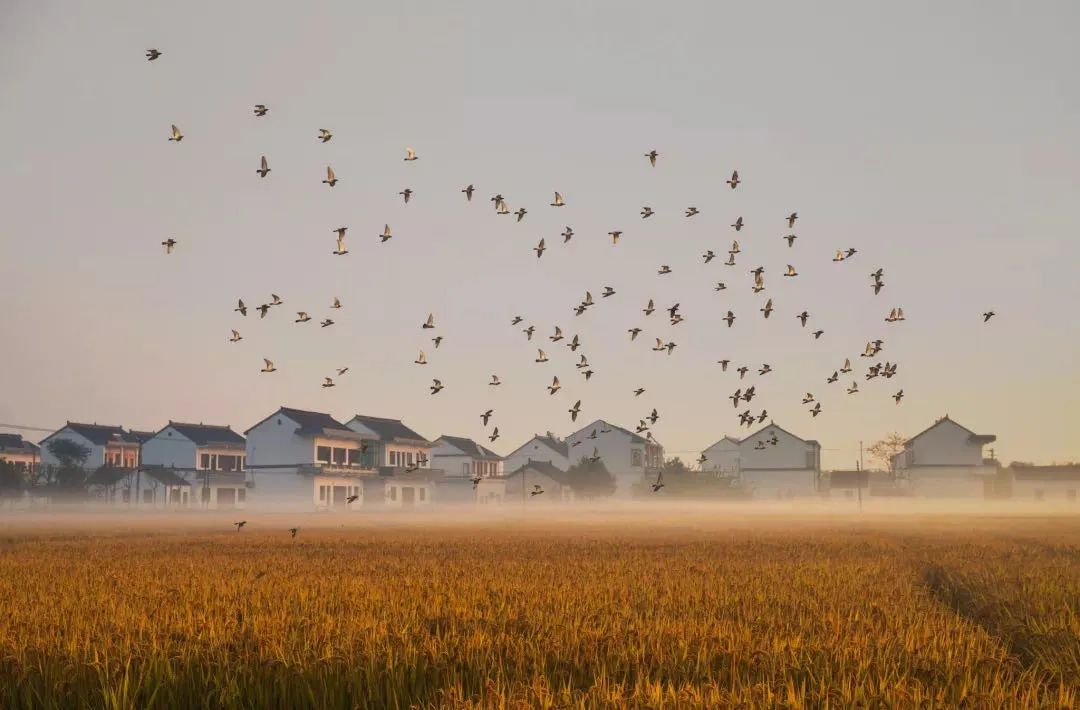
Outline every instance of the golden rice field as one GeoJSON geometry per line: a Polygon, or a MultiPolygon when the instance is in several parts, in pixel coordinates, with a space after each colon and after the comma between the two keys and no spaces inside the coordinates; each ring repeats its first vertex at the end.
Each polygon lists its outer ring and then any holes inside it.
{"type": "Polygon", "coordinates": [[[580,522],[531,519],[427,525],[418,518],[343,527],[313,516],[292,542],[285,521],[255,518],[238,534],[222,519],[203,519],[198,526],[93,523],[63,526],[0,525],[0,708],[293,708],[890,707],[1080,707],[1080,521],[1076,518],[963,518],[726,521],[702,514],[667,521],[644,515],[580,522]]]}

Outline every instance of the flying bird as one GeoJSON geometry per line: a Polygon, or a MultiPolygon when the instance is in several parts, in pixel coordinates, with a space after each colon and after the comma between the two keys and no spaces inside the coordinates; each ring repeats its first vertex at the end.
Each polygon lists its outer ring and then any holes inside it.
{"type": "Polygon", "coordinates": [[[530,492],[530,496],[535,496],[544,494],[544,489],[539,484],[535,484],[530,492]]]}
{"type": "Polygon", "coordinates": [[[265,178],[266,176],[271,170],[268,166],[268,162],[265,156],[261,156],[260,167],[256,171],[260,176],[261,178],[265,178]]]}
{"type": "Polygon", "coordinates": [[[499,438],[499,430],[497,426],[493,430],[492,434],[489,437],[489,441],[493,443],[495,441],[499,438]]]}
{"type": "Polygon", "coordinates": [[[718,282],[715,288],[714,287],[714,291],[719,291],[726,290],[726,284],[723,282],[718,282]]]}
{"type": "Polygon", "coordinates": [[[167,140],[171,141],[178,142],[182,141],[184,137],[183,135],[174,123],[171,127],[171,137],[167,140]]]}
{"type": "Polygon", "coordinates": [[[773,310],[773,303],[771,298],[766,302],[765,306],[760,309],[759,310],[763,313],[765,318],[767,319],[773,310]]]}
{"type": "Polygon", "coordinates": [[[436,379],[432,379],[433,383],[434,384],[429,387],[431,395],[435,395],[444,388],[444,387],[440,380],[436,379]]]}
{"type": "Polygon", "coordinates": [[[643,220],[651,216],[655,213],[652,208],[648,206],[642,206],[640,214],[643,220]]]}
{"type": "Polygon", "coordinates": [[[408,204],[409,201],[413,192],[410,187],[405,189],[397,193],[402,196],[405,204],[408,204]]]}
{"type": "Polygon", "coordinates": [[[157,49],[152,48],[145,51],[145,55],[148,61],[154,61],[160,57],[163,53],[157,49]]]}
{"type": "Polygon", "coordinates": [[[566,205],[560,193],[556,191],[554,194],[554,199],[550,206],[555,207],[561,207],[566,205]]]}
{"type": "Polygon", "coordinates": [[[730,364],[730,359],[724,359],[717,361],[721,366],[722,372],[726,372],[729,364],[730,364]]]}
{"type": "Polygon", "coordinates": [[[238,533],[247,523],[246,519],[241,521],[235,522],[233,524],[236,528],[238,533]]]}
{"type": "Polygon", "coordinates": [[[238,331],[234,329],[235,330],[231,330],[232,335],[229,339],[229,342],[237,342],[243,338],[238,331]]]}
{"type": "Polygon", "coordinates": [[[269,109],[266,105],[260,104],[255,104],[253,112],[258,117],[262,117],[266,115],[269,109]]]}
{"type": "Polygon", "coordinates": [[[548,358],[545,353],[542,349],[538,349],[538,355],[534,362],[541,363],[548,362],[548,358]]]}
{"type": "Polygon", "coordinates": [[[349,367],[345,367],[336,369],[337,376],[342,376],[348,372],[349,371],[349,367]]]}
{"type": "Polygon", "coordinates": [[[704,263],[708,264],[712,260],[715,258],[715,253],[711,250],[707,250],[702,256],[704,263]]]}
{"type": "Polygon", "coordinates": [[[673,273],[669,266],[665,264],[666,265],[662,265],[658,271],[658,275],[663,275],[673,273]]]}
{"type": "Polygon", "coordinates": [[[414,161],[418,159],[417,155],[413,148],[407,146],[406,151],[406,156],[404,160],[409,162],[414,161]]]}
{"type": "Polygon", "coordinates": [[[260,313],[260,318],[265,318],[266,315],[271,306],[268,304],[262,304],[256,308],[260,313]]]}
{"type": "Polygon", "coordinates": [[[471,201],[473,194],[475,190],[474,185],[470,184],[465,188],[460,191],[465,194],[467,201],[471,201]]]}
{"type": "Polygon", "coordinates": [[[701,212],[695,206],[691,206],[686,208],[685,215],[687,218],[695,216],[701,212]]]}
{"type": "Polygon", "coordinates": [[[274,364],[271,360],[264,358],[264,363],[265,363],[264,367],[260,372],[268,373],[276,371],[274,364]]]}
{"type": "Polygon", "coordinates": [[[802,327],[805,327],[807,321],[809,317],[808,311],[803,311],[795,317],[800,320],[802,327]]]}
{"type": "Polygon", "coordinates": [[[564,337],[561,330],[560,326],[555,326],[555,331],[553,335],[549,336],[549,340],[552,342],[557,342],[563,339],[564,337]]]}
{"type": "Polygon", "coordinates": [[[617,244],[622,234],[623,233],[619,230],[607,232],[612,238],[613,244],[617,244]]]}
{"type": "Polygon", "coordinates": [[[789,248],[793,247],[793,244],[797,237],[795,234],[789,234],[781,238],[786,240],[789,248]]]}
{"type": "Polygon", "coordinates": [[[328,318],[323,320],[320,324],[321,327],[324,328],[328,327],[334,324],[334,321],[328,318]]]}
{"type": "Polygon", "coordinates": [[[239,299],[237,308],[234,309],[234,312],[238,312],[242,314],[241,315],[246,317],[247,313],[247,308],[244,303],[242,299],[239,299]]]}
{"type": "Polygon", "coordinates": [[[537,246],[532,249],[537,253],[538,260],[542,255],[546,248],[545,243],[545,239],[541,237],[541,239],[537,246]]]}
{"type": "Polygon", "coordinates": [[[635,327],[635,328],[628,329],[630,336],[631,341],[635,340],[637,336],[643,330],[640,328],[635,327]]]}
{"type": "Polygon", "coordinates": [[[385,224],[383,233],[380,235],[381,243],[385,243],[387,241],[392,238],[391,227],[387,224],[385,224]]]}
{"type": "Polygon", "coordinates": [[[338,297],[334,297],[333,300],[332,304],[329,308],[335,309],[339,309],[343,306],[342,305],[338,297]]]}
{"type": "Polygon", "coordinates": [[[743,228],[744,224],[743,218],[740,215],[735,222],[731,226],[738,232],[743,228]]]}
{"type": "Polygon", "coordinates": [[[174,238],[169,238],[160,244],[165,247],[167,254],[171,254],[177,242],[174,238]]]}
{"type": "Polygon", "coordinates": [[[727,182],[730,186],[733,191],[740,182],[738,171],[737,170],[733,172],[731,178],[727,182]]]}
{"type": "Polygon", "coordinates": [[[987,322],[997,314],[993,311],[988,311],[983,313],[983,323],[987,322]]]}
{"type": "Polygon", "coordinates": [[[564,244],[570,241],[574,233],[571,227],[567,226],[561,235],[564,239],[564,244]]]}
{"type": "Polygon", "coordinates": [[[328,142],[333,136],[329,130],[325,129],[319,129],[318,141],[319,140],[324,143],[328,142]]]}
{"type": "Polygon", "coordinates": [[[274,306],[282,305],[283,303],[282,299],[276,294],[271,293],[271,301],[269,305],[274,306]]]}
{"type": "Polygon", "coordinates": [[[572,408],[567,411],[571,414],[572,421],[576,421],[576,419],[581,410],[581,400],[577,400],[572,408]]]}
{"type": "Polygon", "coordinates": [[[787,267],[787,271],[784,275],[788,277],[793,277],[799,275],[795,269],[792,265],[788,264],[787,267]]]}
{"type": "Polygon", "coordinates": [[[331,188],[335,186],[338,180],[335,175],[334,171],[331,166],[327,166],[327,178],[322,181],[323,184],[328,184],[331,188]]]}
{"type": "Polygon", "coordinates": [[[347,231],[347,227],[341,227],[333,231],[337,234],[336,240],[337,248],[332,253],[336,255],[343,255],[348,254],[345,244],[345,232],[347,231]]]}
{"type": "Polygon", "coordinates": [[[725,317],[721,319],[726,321],[729,328],[732,327],[734,321],[735,321],[736,317],[731,310],[728,310],[725,317]]]}
{"type": "Polygon", "coordinates": [[[335,385],[331,377],[325,377],[322,386],[324,388],[334,387],[335,385]]]}
{"type": "Polygon", "coordinates": [[[497,375],[492,375],[492,381],[488,383],[490,387],[491,386],[497,386],[501,385],[501,381],[497,375]]]}
{"type": "Polygon", "coordinates": [[[414,360],[414,364],[425,365],[427,364],[426,356],[423,350],[420,350],[418,356],[416,360],[414,360]]]}
{"type": "Polygon", "coordinates": [[[647,307],[643,311],[646,316],[650,315],[654,312],[655,308],[654,307],[654,302],[652,298],[648,302],[647,307]]]}
{"type": "Polygon", "coordinates": [[[648,158],[652,167],[655,167],[657,158],[659,157],[659,153],[655,150],[651,150],[650,152],[645,154],[645,157],[648,158]]]}
{"type": "Polygon", "coordinates": [[[300,311],[302,312],[297,312],[297,317],[294,322],[299,323],[307,322],[311,320],[310,316],[306,312],[300,311]]]}
{"type": "Polygon", "coordinates": [[[638,397],[646,391],[645,388],[638,388],[632,391],[635,397],[638,397]]]}
{"type": "Polygon", "coordinates": [[[514,213],[517,217],[516,222],[521,222],[527,213],[526,208],[520,208],[514,213]]]}
{"type": "Polygon", "coordinates": [[[894,399],[896,404],[899,405],[901,401],[904,396],[904,391],[903,392],[903,388],[893,395],[892,395],[894,399]]]}
{"type": "Polygon", "coordinates": [[[553,395],[558,392],[561,387],[559,380],[556,375],[553,380],[551,385],[547,387],[549,394],[553,395]]]}
{"type": "Polygon", "coordinates": [[[615,295],[616,291],[610,286],[604,286],[604,289],[601,295],[605,298],[610,296],[615,295]]]}
{"type": "Polygon", "coordinates": [[[489,421],[493,414],[493,409],[489,409],[480,415],[480,417],[485,427],[488,425],[489,421]]]}
{"type": "Polygon", "coordinates": [[[650,484],[652,492],[656,493],[664,487],[664,483],[662,477],[662,471],[658,471],[656,481],[650,484]]]}

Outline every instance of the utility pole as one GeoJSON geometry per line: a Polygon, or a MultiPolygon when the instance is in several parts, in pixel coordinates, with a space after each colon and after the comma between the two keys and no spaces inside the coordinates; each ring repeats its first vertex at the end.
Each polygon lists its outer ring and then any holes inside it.
{"type": "MultiPolygon", "coordinates": [[[[860,460],[857,464],[857,474],[856,478],[859,513],[862,514],[862,492],[863,474],[861,456],[860,456],[860,460]]],[[[861,441],[860,443],[860,453],[861,455],[861,441]]]]}

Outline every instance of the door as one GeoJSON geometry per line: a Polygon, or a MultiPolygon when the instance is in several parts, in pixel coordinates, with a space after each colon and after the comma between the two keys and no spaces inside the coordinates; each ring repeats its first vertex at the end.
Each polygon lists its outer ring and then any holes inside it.
{"type": "Polygon", "coordinates": [[[334,507],[346,505],[347,489],[345,486],[333,486],[332,503],[334,507]]]}
{"type": "Polygon", "coordinates": [[[414,504],[415,496],[415,489],[412,487],[404,487],[401,489],[402,497],[402,507],[410,507],[414,504]]]}

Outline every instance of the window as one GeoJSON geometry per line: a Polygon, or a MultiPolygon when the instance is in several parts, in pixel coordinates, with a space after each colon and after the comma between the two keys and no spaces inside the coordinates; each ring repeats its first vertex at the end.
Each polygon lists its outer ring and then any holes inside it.
{"type": "Polygon", "coordinates": [[[805,453],[805,468],[810,469],[816,468],[815,452],[812,450],[807,450],[805,453]]]}
{"type": "Polygon", "coordinates": [[[322,485],[318,486],[319,492],[319,501],[325,501],[326,495],[326,487],[322,485]]]}
{"type": "Polygon", "coordinates": [[[396,494],[397,490],[396,487],[390,487],[389,492],[389,499],[392,501],[396,501],[396,494]]]}
{"type": "Polygon", "coordinates": [[[467,461],[462,464],[463,470],[463,474],[465,475],[469,475],[470,473],[470,465],[467,461]]]}
{"type": "Polygon", "coordinates": [[[643,459],[642,451],[638,449],[632,449],[631,452],[631,466],[638,467],[642,467],[642,457],[643,459]]]}
{"type": "Polygon", "coordinates": [[[316,461],[323,463],[330,463],[331,459],[331,447],[325,446],[318,446],[316,452],[316,461]]]}
{"type": "Polygon", "coordinates": [[[389,466],[397,466],[397,451],[389,451],[389,466]]]}
{"type": "Polygon", "coordinates": [[[408,466],[412,466],[414,462],[414,455],[411,451],[407,453],[407,464],[408,466]]]}
{"type": "Polygon", "coordinates": [[[346,450],[339,448],[333,448],[333,463],[340,465],[344,465],[346,461],[346,450]]]}
{"type": "Polygon", "coordinates": [[[246,497],[246,489],[242,488],[238,488],[240,489],[236,489],[236,500],[241,503],[245,501],[246,497]]]}
{"type": "Polygon", "coordinates": [[[361,462],[361,451],[358,449],[350,449],[347,453],[347,462],[349,466],[359,465],[361,462]]]}
{"type": "Polygon", "coordinates": [[[425,501],[426,497],[426,488],[421,487],[421,488],[417,489],[419,490],[419,500],[421,501],[425,501]]]}

